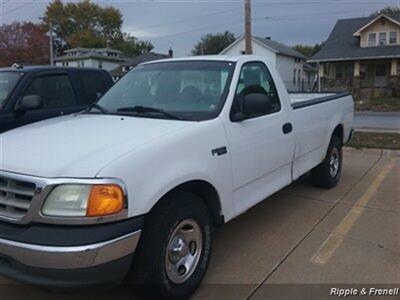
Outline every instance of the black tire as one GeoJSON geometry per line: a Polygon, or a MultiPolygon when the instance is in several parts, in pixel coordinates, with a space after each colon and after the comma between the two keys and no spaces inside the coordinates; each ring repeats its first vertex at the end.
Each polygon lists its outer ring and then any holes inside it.
{"type": "Polygon", "coordinates": [[[318,187],[329,189],[335,187],[339,181],[341,176],[342,166],[342,143],[341,139],[334,135],[331,139],[327,152],[326,156],[323,162],[313,169],[311,171],[311,180],[314,185],[318,187]],[[337,169],[332,166],[332,160],[336,153],[337,157],[338,163],[337,169]]]}
{"type": "Polygon", "coordinates": [[[153,210],[147,218],[140,242],[133,261],[131,273],[129,277],[129,283],[134,285],[135,292],[144,299],[186,299],[191,296],[199,285],[206,272],[210,258],[212,242],[212,233],[213,229],[212,220],[207,206],[199,197],[193,194],[185,192],[180,192],[173,194],[162,200],[161,204],[153,210]],[[168,247],[173,234],[177,227],[186,220],[194,220],[199,226],[201,233],[202,240],[198,262],[192,274],[183,283],[176,283],[171,280],[167,272],[168,247]]]}

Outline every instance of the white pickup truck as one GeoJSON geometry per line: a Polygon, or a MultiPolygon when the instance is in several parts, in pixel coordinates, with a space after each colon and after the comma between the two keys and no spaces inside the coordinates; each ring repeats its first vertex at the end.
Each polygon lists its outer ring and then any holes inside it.
{"type": "Polygon", "coordinates": [[[229,221],[310,171],[313,183],[322,188],[333,188],[340,178],[342,165],[342,147],[351,137],[353,117],[353,100],[350,94],[289,94],[277,72],[263,57],[249,56],[228,57],[222,56],[205,56],[197,58],[170,59],[143,64],[128,73],[96,104],[82,113],[47,120],[3,133],[0,137],[0,274],[22,281],[42,285],[73,286],[120,282],[128,277],[144,295],[158,295],[158,299],[185,298],[192,294],[201,281],[210,260],[213,228],[229,221]]]}

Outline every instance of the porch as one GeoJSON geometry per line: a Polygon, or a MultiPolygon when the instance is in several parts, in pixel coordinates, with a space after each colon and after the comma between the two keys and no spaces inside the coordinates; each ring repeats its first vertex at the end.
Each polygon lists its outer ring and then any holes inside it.
{"type": "Polygon", "coordinates": [[[319,75],[321,78],[321,91],[347,91],[352,92],[356,99],[364,99],[388,97],[400,97],[400,62],[396,59],[387,59],[385,60],[366,60],[338,62],[321,63],[319,70],[319,75]]]}

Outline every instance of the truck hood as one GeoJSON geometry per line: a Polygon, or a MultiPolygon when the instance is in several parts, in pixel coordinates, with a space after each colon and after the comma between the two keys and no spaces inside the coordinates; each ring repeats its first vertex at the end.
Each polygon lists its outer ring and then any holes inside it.
{"type": "Polygon", "coordinates": [[[125,117],[110,115],[77,114],[48,120],[22,127],[0,134],[0,170],[44,177],[68,177],[91,178],[95,177],[99,170],[120,156],[135,150],[141,146],[161,137],[172,133],[190,125],[194,122],[133,117],[125,117]]]}

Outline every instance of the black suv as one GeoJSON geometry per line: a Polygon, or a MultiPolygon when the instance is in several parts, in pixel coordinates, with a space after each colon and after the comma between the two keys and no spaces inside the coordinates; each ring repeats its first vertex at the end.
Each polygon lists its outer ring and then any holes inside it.
{"type": "Polygon", "coordinates": [[[0,133],[17,127],[45,119],[71,113],[77,112],[83,110],[94,102],[112,86],[113,82],[111,77],[108,72],[100,69],[74,68],[64,68],[47,66],[47,67],[0,68],[0,133]]]}

